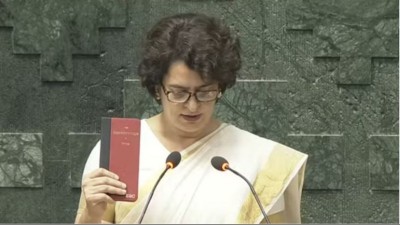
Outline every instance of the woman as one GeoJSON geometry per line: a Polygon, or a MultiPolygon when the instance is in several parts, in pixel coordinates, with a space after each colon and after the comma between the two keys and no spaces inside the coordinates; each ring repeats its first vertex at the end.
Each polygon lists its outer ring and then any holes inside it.
{"type": "Polygon", "coordinates": [[[139,74],[142,84],[162,106],[162,112],[150,118],[141,120],[139,195],[137,202],[114,202],[107,194],[125,194],[125,184],[119,181],[117,175],[99,167],[99,142],[93,150],[86,164],[82,186],[82,194],[75,223],[133,223],[138,222],[152,187],[163,169],[166,158],[171,151],[180,151],[183,161],[172,171],[168,172],[158,185],[143,219],[143,223],[263,223],[263,216],[247,184],[232,173],[223,173],[211,167],[210,160],[215,156],[223,156],[252,183],[271,222],[300,223],[300,202],[304,172],[307,156],[286,146],[255,135],[214,118],[213,114],[216,103],[226,89],[234,85],[237,72],[241,66],[239,41],[230,32],[229,28],[218,20],[201,14],[180,14],[162,19],[148,33],[144,51],[144,56],[139,66],[139,74]]]}

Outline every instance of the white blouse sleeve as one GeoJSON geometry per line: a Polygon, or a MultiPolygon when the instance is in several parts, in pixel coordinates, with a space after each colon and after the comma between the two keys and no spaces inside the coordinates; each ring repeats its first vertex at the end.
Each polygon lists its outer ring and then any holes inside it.
{"type": "Polygon", "coordinates": [[[87,174],[98,168],[99,168],[100,154],[100,149],[101,143],[99,140],[92,150],[86,162],[83,173],[82,178],[83,181],[83,177],[87,174]]]}

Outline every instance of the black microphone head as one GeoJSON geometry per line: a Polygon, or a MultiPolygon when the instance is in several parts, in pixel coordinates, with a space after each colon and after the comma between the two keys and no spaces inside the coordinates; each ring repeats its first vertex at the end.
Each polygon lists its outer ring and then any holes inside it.
{"type": "Polygon", "coordinates": [[[166,160],[167,167],[172,168],[174,168],[180,163],[181,159],[181,154],[179,152],[175,151],[173,152],[171,152],[168,156],[166,160]]]}
{"type": "Polygon", "coordinates": [[[227,170],[229,168],[229,164],[227,160],[224,158],[220,156],[216,156],[211,159],[211,163],[214,168],[218,170],[223,171],[227,170]]]}

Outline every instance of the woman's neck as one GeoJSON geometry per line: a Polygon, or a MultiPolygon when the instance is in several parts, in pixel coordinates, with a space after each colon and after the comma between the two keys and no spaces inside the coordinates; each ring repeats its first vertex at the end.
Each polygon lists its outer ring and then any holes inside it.
{"type": "Polygon", "coordinates": [[[159,114],[153,117],[152,117],[147,120],[149,125],[153,132],[163,145],[170,151],[180,151],[186,148],[197,141],[211,133],[219,127],[221,123],[217,120],[213,119],[210,124],[206,129],[201,130],[198,132],[189,133],[182,130],[178,129],[174,126],[169,124],[161,114],[159,114]]]}

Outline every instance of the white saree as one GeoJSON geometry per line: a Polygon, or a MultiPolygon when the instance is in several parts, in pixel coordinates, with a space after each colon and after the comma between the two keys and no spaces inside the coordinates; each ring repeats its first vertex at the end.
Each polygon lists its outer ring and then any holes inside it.
{"type": "MultiPolygon", "coordinates": [[[[263,216],[246,182],[239,177],[229,171],[222,172],[213,168],[210,162],[213,156],[221,156],[227,159],[231,168],[237,171],[247,178],[253,185],[272,223],[300,223],[300,202],[307,155],[273,141],[255,135],[229,124],[222,124],[217,130],[181,151],[182,161],[176,168],[168,171],[160,182],[154,194],[142,223],[195,223],[200,224],[211,223],[215,224],[222,223],[263,223],[263,216]]],[[[115,205],[110,205],[104,219],[111,222],[120,223],[137,223],[150,192],[159,176],[165,167],[165,160],[170,152],[160,143],[147,124],[146,120],[142,120],[140,152],[139,199],[135,202],[116,202],[115,205]]],[[[84,174],[88,173],[99,166],[99,160],[100,144],[98,143],[92,152],[86,164],[84,174]]],[[[85,202],[81,196],[78,213],[85,208],[85,202]]]]}

